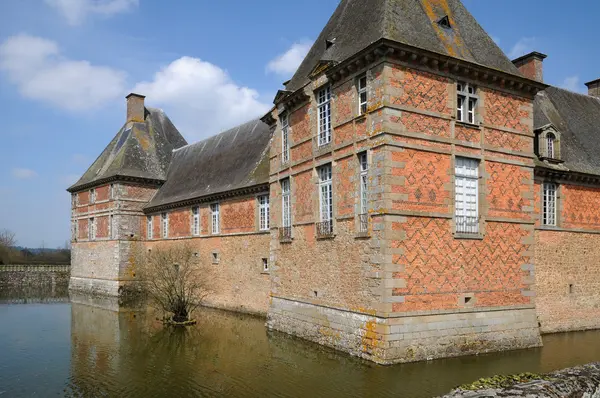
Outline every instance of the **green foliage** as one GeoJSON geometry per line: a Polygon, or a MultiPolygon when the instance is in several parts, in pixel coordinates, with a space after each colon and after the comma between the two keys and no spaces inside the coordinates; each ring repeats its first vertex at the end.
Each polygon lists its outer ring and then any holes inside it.
{"type": "Polygon", "coordinates": [[[506,375],[498,375],[488,378],[482,378],[472,383],[462,385],[457,389],[468,391],[474,391],[488,389],[497,389],[508,388],[516,384],[524,383],[536,380],[553,380],[549,376],[530,373],[521,373],[521,374],[505,376],[506,375]]]}

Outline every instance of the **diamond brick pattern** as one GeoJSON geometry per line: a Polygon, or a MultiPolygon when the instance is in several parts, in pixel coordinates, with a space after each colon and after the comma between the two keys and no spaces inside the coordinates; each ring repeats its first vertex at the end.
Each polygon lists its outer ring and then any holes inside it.
{"type": "Polygon", "coordinates": [[[487,196],[490,208],[489,215],[499,217],[523,218],[528,217],[528,213],[523,211],[523,206],[531,206],[531,200],[523,198],[523,195],[530,191],[529,185],[523,183],[532,177],[531,171],[525,171],[521,167],[508,164],[492,162],[486,162],[486,169],[489,176],[487,181],[488,195],[487,196]]]}
{"type": "Polygon", "coordinates": [[[447,172],[450,168],[450,156],[443,154],[439,154],[407,149],[405,151],[393,153],[392,158],[395,162],[400,162],[404,163],[404,168],[398,168],[391,171],[396,175],[400,175],[405,177],[405,181],[404,185],[396,185],[392,187],[394,193],[408,194],[408,198],[404,201],[397,201],[394,206],[395,209],[428,210],[434,209],[437,212],[448,212],[448,201],[450,197],[450,193],[445,189],[444,185],[450,182],[450,177],[447,172]]]}
{"type": "MultiPolygon", "coordinates": [[[[560,190],[563,205],[562,218],[562,226],[567,228],[598,229],[600,226],[600,189],[596,188],[568,185],[561,185],[560,190]]],[[[540,185],[539,189],[542,189],[540,185]]]]}
{"type": "Polygon", "coordinates": [[[459,140],[471,142],[481,142],[481,134],[480,130],[456,125],[455,128],[455,138],[459,140]]]}
{"type": "Polygon", "coordinates": [[[292,193],[295,197],[296,201],[293,205],[294,218],[295,222],[302,222],[313,221],[313,192],[315,191],[315,187],[311,180],[311,171],[299,174],[295,177],[293,182],[292,193]]]}
{"type": "Polygon", "coordinates": [[[392,86],[402,89],[403,95],[391,98],[392,103],[425,110],[436,111],[442,113],[450,113],[447,108],[448,98],[448,93],[447,89],[448,79],[425,72],[413,70],[400,70],[398,69],[393,72],[390,82],[392,86]],[[403,79],[399,79],[398,75],[403,72],[403,79]]]}
{"type": "MultiPolygon", "coordinates": [[[[420,133],[429,135],[450,138],[450,127],[449,122],[443,119],[422,115],[404,112],[400,120],[408,132],[420,133]]],[[[394,117],[391,119],[399,119],[394,117]]]]}
{"type": "Polygon", "coordinates": [[[504,305],[521,304],[529,299],[522,297],[521,290],[527,288],[523,280],[525,273],[521,267],[530,261],[526,252],[530,249],[530,245],[523,244],[522,239],[530,234],[517,224],[488,223],[485,240],[471,240],[453,239],[449,220],[429,218],[408,218],[406,223],[396,223],[392,229],[405,231],[406,237],[401,240],[393,241],[392,247],[402,249],[403,254],[394,256],[394,263],[404,265],[405,271],[394,276],[406,279],[406,289],[395,289],[394,294],[407,296],[406,301],[427,299],[422,309],[440,309],[449,306],[442,303],[448,300],[442,296],[449,295],[451,303],[456,306],[458,293],[486,293],[502,298],[497,303],[489,302],[484,304],[491,305],[504,305]],[[408,298],[411,296],[424,296],[420,298],[408,298]]]}
{"type": "Polygon", "coordinates": [[[532,139],[514,134],[509,133],[491,129],[485,132],[485,140],[486,144],[490,145],[496,148],[507,149],[518,151],[531,151],[532,139]]]}
{"type": "Polygon", "coordinates": [[[485,122],[495,126],[508,128],[524,132],[531,132],[531,127],[526,123],[522,120],[532,118],[527,110],[523,110],[532,106],[527,101],[519,97],[495,91],[486,91],[485,100],[485,122]]]}

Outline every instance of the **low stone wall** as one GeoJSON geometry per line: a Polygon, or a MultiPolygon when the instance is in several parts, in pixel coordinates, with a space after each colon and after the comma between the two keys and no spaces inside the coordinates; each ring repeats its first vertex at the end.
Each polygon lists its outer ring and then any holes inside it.
{"type": "Polygon", "coordinates": [[[432,359],[536,347],[542,344],[536,319],[535,309],[531,308],[487,311],[476,311],[460,313],[382,318],[298,301],[272,297],[267,323],[269,329],[281,331],[385,365],[399,363],[415,362],[432,359]]]}
{"type": "Polygon", "coordinates": [[[70,270],[70,266],[66,265],[0,265],[0,288],[9,288],[29,286],[30,287],[57,286],[67,286],[69,282],[70,270]]]}
{"type": "Polygon", "coordinates": [[[572,368],[552,373],[545,375],[538,380],[534,380],[521,384],[517,384],[507,388],[472,391],[456,390],[441,398],[472,398],[495,397],[522,397],[555,398],[559,397],[568,398],[600,398],[600,362],[588,365],[572,368]]]}

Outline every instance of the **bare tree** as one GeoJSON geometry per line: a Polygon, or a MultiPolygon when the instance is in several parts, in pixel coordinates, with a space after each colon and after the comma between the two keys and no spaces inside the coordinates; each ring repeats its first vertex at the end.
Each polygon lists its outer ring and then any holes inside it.
{"type": "Polygon", "coordinates": [[[178,243],[167,246],[160,246],[148,251],[138,249],[135,255],[143,278],[148,297],[161,309],[170,314],[172,322],[181,323],[189,321],[193,311],[199,307],[202,301],[210,292],[209,284],[210,278],[208,274],[200,271],[198,261],[193,249],[187,244],[178,243]]]}
{"type": "Polygon", "coordinates": [[[4,230],[0,230],[0,264],[5,264],[9,263],[12,257],[14,251],[13,247],[15,246],[16,242],[15,234],[7,229],[2,229],[4,230]]]}

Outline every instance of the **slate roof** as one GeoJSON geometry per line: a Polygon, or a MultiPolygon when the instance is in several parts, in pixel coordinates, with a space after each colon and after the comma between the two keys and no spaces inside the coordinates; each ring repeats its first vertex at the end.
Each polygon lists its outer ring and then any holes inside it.
{"type": "Polygon", "coordinates": [[[217,194],[269,183],[269,150],[271,135],[269,127],[260,120],[254,120],[192,145],[186,146],[175,151],[169,168],[166,182],[144,209],[151,209],[217,194]]]}
{"type": "MultiPolygon", "coordinates": [[[[600,99],[590,96],[576,93],[555,87],[549,87],[536,95],[534,106],[534,128],[538,129],[551,123],[561,134],[560,149],[560,156],[564,161],[563,166],[572,171],[588,174],[600,175],[600,99]]],[[[544,163],[538,162],[538,166],[551,167],[544,163]]]]}
{"type": "Polygon", "coordinates": [[[165,181],[173,150],[188,144],[177,129],[161,109],[145,108],[145,123],[129,123],[125,124],[93,164],[75,184],[68,188],[68,192],[73,192],[120,177],[126,177],[165,181]]]}
{"type": "Polygon", "coordinates": [[[286,85],[286,89],[293,92],[309,83],[308,75],[320,61],[331,61],[339,63],[381,39],[386,39],[471,62],[514,75],[521,76],[518,70],[466,9],[459,0],[342,0],[290,82],[286,85]],[[451,29],[442,28],[438,23],[445,15],[449,17],[451,29]],[[325,40],[334,40],[334,44],[327,48],[325,40]]]}

